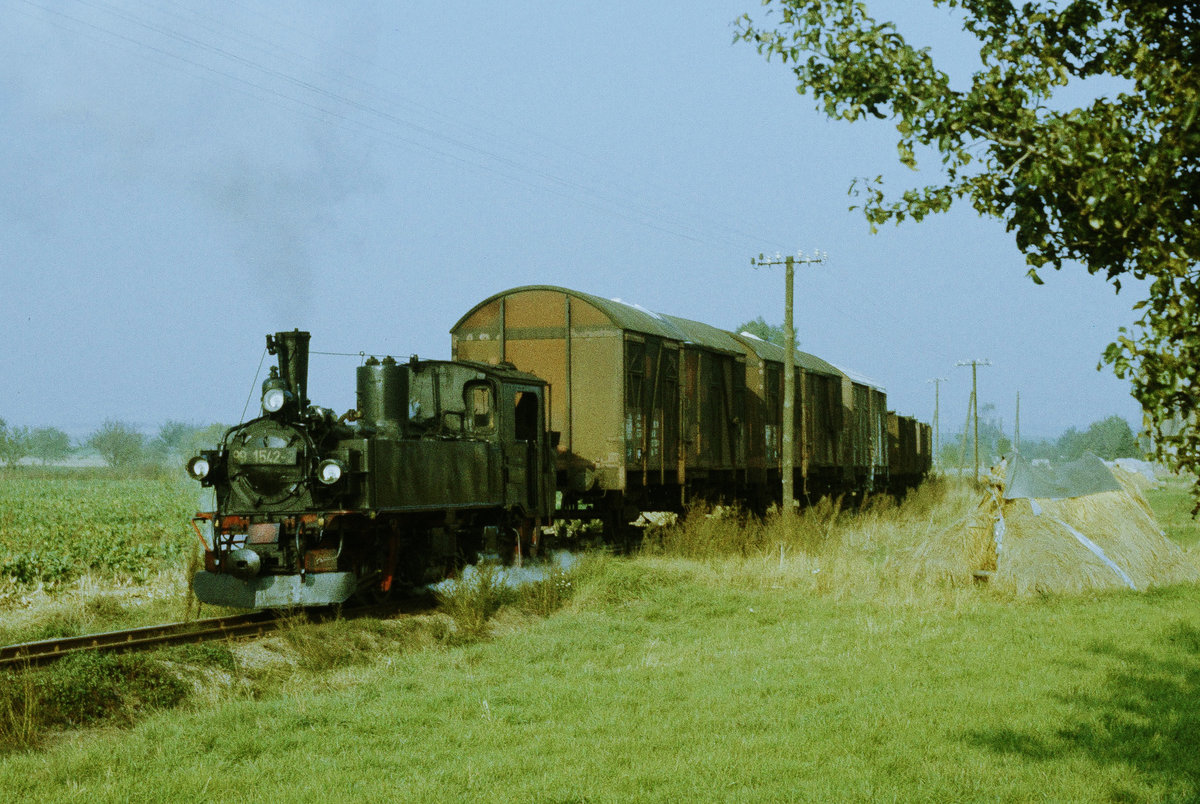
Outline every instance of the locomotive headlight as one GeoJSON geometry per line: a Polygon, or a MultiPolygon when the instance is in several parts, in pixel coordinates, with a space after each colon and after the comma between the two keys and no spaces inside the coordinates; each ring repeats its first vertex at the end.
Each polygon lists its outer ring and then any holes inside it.
{"type": "Polygon", "coordinates": [[[326,459],[319,464],[317,470],[317,476],[320,481],[327,485],[332,485],[338,482],[342,477],[344,473],[344,466],[338,461],[334,459],[326,459]]]}
{"type": "Polygon", "coordinates": [[[285,389],[277,388],[269,388],[264,394],[262,400],[262,405],[264,410],[270,413],[276,412],[283,408],[287,400],[288,393],[285,389]]]}
{"type": "Polygon", "coordinates": [[[186,467],[190,476],[197,480],[202,480],[207,477],[211,470],[211,465],[209,461],[204,455],[191,458],[186,467]]]}

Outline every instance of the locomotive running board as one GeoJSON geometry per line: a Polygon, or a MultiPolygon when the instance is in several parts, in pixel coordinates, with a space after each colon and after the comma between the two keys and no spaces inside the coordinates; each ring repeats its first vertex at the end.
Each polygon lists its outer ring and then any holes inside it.
{"type": "Polygon", "coordinates": [[[357,578],[350,572],[308,573],[302,582],[299,575],[277,576],[262,576],[249,579],[241,579],[229,574],[201,571],[194,575],[193,586],[197,599],[204,603],[243,609],[296,606],[316,606],[340,603],[348,599],[357,588],[357,578]]]}

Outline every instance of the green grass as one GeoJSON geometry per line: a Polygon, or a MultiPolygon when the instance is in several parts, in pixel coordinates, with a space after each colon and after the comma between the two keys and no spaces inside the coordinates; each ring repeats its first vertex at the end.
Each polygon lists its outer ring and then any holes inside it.
{"type": "Polygon", "coordinates": [[[1186,549],[1200,547],[1200,522],[1190,515],[1195,502],[1190,491],[1192,484],[1190,480],[1176,477],[1167,477],[1158,487],[1147,491],[1146,496],[1159,523],[1171,538],[1186,549]]]}
{"type": "Polygon", "coordinates": [[[8,671],[1,676],[0,691],[0,746],[11,749],[35,748],[50,730],[108,722],[129,723],[145,712],[174,707],[187,697],[190,688],[181,677],[153,658],[140,654],[107,654],[85,653],[66,657],[45,668],[8,671]]]}
{"type": "Polygon", "coordinates": [[[538,567],[526,571],[502,568],[488,562],[471,569],[470,573],[456,580],[451,586],[435,593],[439,606],[453,621],[455,627],[449,639],[457,644],[470,643],[486,637],[493,629],[492,620],[499,611],[506,608],[516,609],[530,615],[545,617],[564,606],[574,593],[574,578],[579,569],[567,570],[557,564],[538,567]],[[507,574],[525,578],[523,583],[513,584],[506,581],[507,574]]]}
{"type": "MultiPolygon", "coordinates": [[[[519,594],[486,580],[443,599],[444,614],[371,623],[300,624],[252,650],[164,656],[167,669],[204,689],[159,711],[142,695],[132,696],[122,728],[93,729],[0,757],[0,787],[12,800],[259,800],[264,790],[286,790],[289,800],[532,801],[1200,801],[1200,587],[1011,600],[982,586],[934,584],[913,569],[914,544],[971,509],[975,494],[953,487],[929,487],[898,508],[879,502],[860,515],[811,512],[796,526],[709,518],[656,540],[649,554],[630,560],[597,555],[519,594]]],[[[1167,532],[1195,555],[1200,539],[1182,483],[1147,494],[1167,532]]],[[[10,707],[15,734],[27,726],[18,707],[10,707]]]]}
{"type": "Polygon", "coordinates": [[[923,800],[1188,801],[1200,794],[1200,590],[1187,588],[1015,603],[978,596],[957,605],[931,609],[842,601],[797,590],[715,588],[696,564],[672,559],[606,560],[582,575],[578,597],[557,615],[465,647],[387,650],[375,664],[278,679],[277,688],[259,699],[233,697],[218,705],[151,719],[123,733],[104,732],[33,754],[10,756],[0,764],[0,787],[22,799],[160,800],[164,798],[250,800],[265,790],[287,790],[291,801],[367,798],[430,801],[923,800]]]}

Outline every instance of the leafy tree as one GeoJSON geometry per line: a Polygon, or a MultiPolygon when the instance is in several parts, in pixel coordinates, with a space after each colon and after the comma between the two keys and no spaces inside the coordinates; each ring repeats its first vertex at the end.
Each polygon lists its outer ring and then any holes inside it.
{"type": "Polygon", "coordinates": [[[1057,460],[1074,460],[1080,457],[1087,451],[1085,434],[1074,427],[1070,427],[1056,442],[1057,460]]]}
{"type": "Polygon", "coordinates": [[[216,423],[202,427],[178,421],[169,420],[160,425],[157,436],[149,443],[148,450],[155,460],[160,463],[170,463],[185,459],[204,449],[216,448],[227,429],[227,425],[216,423]]]}
{"type": "Polygon", "coordinates": [[[1006,436],[1002,434],[997,437],[994,449],[995,455],[1002,457],[1010,455],[1013,449],[1013,442],[1006,436]]]}
{"type": "Polygon", "coordinates": [[[760,316],[755,319],[739,325],[734,331],[739,333],[746,332],[763,340],[786,348],[786,340],[783,326],[769,324],[760,316]]]}
{"type": "Polygon", "coordinates": [[[30,431],[29,427],[10,427],[4,420],[0,418],[0,461],[11,467],[17,465],[21,459],[29,454],[30,431]]]}
{"type": "Polygon", "coordinates": [[[1126,420],[1116,414],[1102,420],[1093,422],[1084,433],[1072,427],[1061,436],[1056,445],[1059,458],[1073,460],[1080,457],[1087,452],[1091,452],[1106,460],[1111,460],[1124,457],[1141,457],[1141,452],[1135,434],[1126,420]]]}
{"type": "MultiPolygon", "coordinates": [[[[1072,426],[1056,439],[1026,439],[1021,442],[1019,453],[1026,459],[1046,458],[1056,462],[1075,460],[1089,451],[1106,460],[1127,457],[1138,457],[1142,454],[1135,435],[1128,422],[1118,414],[1092,423],[1084,432],[1072,426]]],[[[1013,445],[1000,429],[1000,421],[992,404],[985,404],[980,410],[980,460],[990,460],[1010,454],[1013,445]]],[[[961,431],[955,435],[943,435],[939,458],[943,467],[950,468],[968,464],[971,459],[971,432],[966,437],[967,454],[962,454],[963,435],[961,431]]]]}
{"type": "Polygon", "coordinates": [[[1019,453],[1024,457],[1031,460],[1040,458],[1053,459],[1057,458],[1056,441],[1049,439],[1023,438],[1019,446],[1019,453]]]}
{"type": "Polygon", "coordinates": [[[169,420],[160,425],[157,436],[149,443],[149,452],[159,463],[164,463],[180,456],[186,450],[195,426],[179,421],[169,420]]]}
{"type": "Polygon", "coordinates": [[[124,467],[139,463],[144,458],[145,436],[133,427],[120,421],[106,420],[103,426],[88,437],[87,445],[95,449],[109,467],[124,467]]]}
{"type": "Polygon", "coordinates": [[[826,115],[854,122],[872,116],[895,122],[899,162],[915,169],[919,150],[928,149],[940,156],[942,175],[935,184],[893,192],[880,178],[855,181],[850,187],[872,227],[947,210],[956,199],[966,200],[977,212],[1003,220],[1026,257],[1030,278],[1039,283],[1038,270],[1076,260],[1119,287],[1124,276],[1152,280],[1137,329],[1121,333],[1103,354],[1119,377],[1132,380],[1133,393],[1148,413],[1160,457],[1200,473],[1200,225],[1196,212],[1200,194],[1200,74],[1195,61],[1200,48],[1200,3],[1124,0],[928,0],[958,11],[965,32],[979,40],[980,66],[970,75],[951,77],[937,67],[928,49],[912,47],[890,22],[877,22],[859,0],[767,0],[761,24],[745,14],[738,22],[738,37],[790,66],[798,81],[798,91],[812,96],[826,115]],[[1073,108],[1057,100],[1084,81],[1100,78],[1121,89],[1073,108]],[[1177,436],[1162,428],[1176,416],[1188,424],[1177,436]]]}
{"type": "Polygon", "coordinates": [[[53,427],[36,428],[30,436],[29,453],[43,464],[47,464],[63,460],[71,453],[70,437],[60,429],[53,427]]]}
{"type": "Polygon", "coordinates": [[[182,453],[185,457],[193,455],[204,449],[216,449],[229,426],[222,423],[213,423],[204,427],[198,428],[193,428],[186,441],[182,453]]]}

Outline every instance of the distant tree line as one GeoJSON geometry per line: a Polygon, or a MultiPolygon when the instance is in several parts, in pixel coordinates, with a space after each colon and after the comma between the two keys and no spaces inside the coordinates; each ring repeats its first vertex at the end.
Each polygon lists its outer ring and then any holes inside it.
{"type": "Polygon", "coordinates": [[[134,426],[118,420],[106,420],[102,426],[75,445],[64,431],[54,427],[33,428],[9,425],[0,418],[0,463],[13,468],[28,457],[45,465],[58,463],[80,453],[95,453],[109,466],[123,468],[149,465],[166,466],[180,463],[200,450],[217,446],[228,426],[218,423],[202,426],[171,420],[161,424],[155,437],[148,437],[134,426]]]}
{"type": "MultiPolygon", "coordinates": [[[[1105,460],[1114,460],[1118,458],[1143,458],[1144,454],[1129,423],[1117,414],[1092,423],[1085,431],[1072,427],[1056,439],[1021,439],[1018,452],[1027,459],[1047,459],[1057,463],[1075,460],[1090,452],[1105,460]]],[[[991,463],[1010,454],[1014,448],[1012,441],[1002,430],[994,405],[987,404],[981,407],[979,425],[979,460],[991,463]]],[[[961,431],[954,435],[941,434],[940,462],[943,467],[966,466],[972,462],[974,449],[973,431],[968,431],[965,436],[961,431]]]]}
{"type": "MultiPolygon", "coordinates": [[[[117,420],[109,420],[75,446],[68,435],[56,427],[11,427],[0,418],[0,463],[12,468],[28,457],[45,465],[61,462],[74,455],[94,452],[110,467],[165,466],[178,465],[202,449],[215,449],[228,426],[218,423],[200,427],[171,419],[160,426],[156,435],[149,437],[130,424],[117,420]]],[[[1089,451],[1106,460],[1127,457],[1144,457],[1135,434],[1126,420],[1115,415],[1092,423],[1085,431],[1072,427],[1056,439],[1022,439],[1019,452],[1026,458],[1044,458],[1058,462],[1075,460],[1089,451]]],[[[994,405],[986,404],[980,409],[979,432],[979,453],[981,461],[992,462],[1012,452],[1014,444],[1005,433],[994,405]]],[[[949,467],[968,464],[974,457],[973,430],[966,433],[942,434],[939,458],[942,466],[949,467]]]]}

